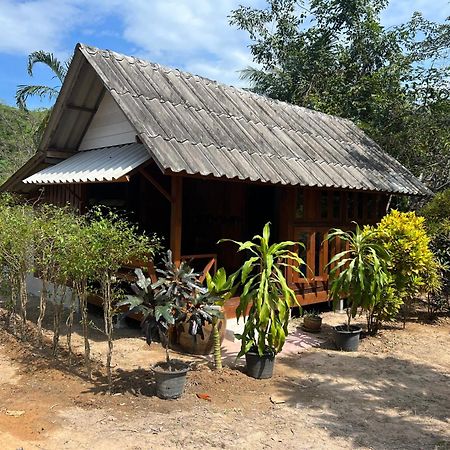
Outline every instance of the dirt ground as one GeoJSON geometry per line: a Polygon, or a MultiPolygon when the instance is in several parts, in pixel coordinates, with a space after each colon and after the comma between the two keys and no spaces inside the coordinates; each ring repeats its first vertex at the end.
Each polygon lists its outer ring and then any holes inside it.
{"type": "MultiPolygon", "coordinates": [[[[407,324],[406,331],[395,323],[376,337],[366,337],[361,341],[360,351],[351,354],[335,351],[331,341],[331,326],[343,322],[343,315],[324,313],[324,328],[319,337],[326,341],[322,347],[305,350],[292,357],[277,359],[275,375],[271,380],[253,380],[239,370],[227,368],[220,373],[212,371],[204,359],[179,356],[191,362],[186,391],[181,399],[166,402],[155,397],[150,365],[164,357],[161,347],[147,347],[138,329],[120,329],[116,331],[114,361],[114,394],[107,395],[102,362],[106,348],[101,332],[92,333],[92,351],[95,361],[94,380],[85,380],[80,356],[71,368],[67,367],[67,354],[62,350],[57,360],[51,356],[48,346],[38,350],[31,336],[25,343],[5,330],[3,320],[0,324],[0,449],[137,449],[207,448],[266,449],[450,449],[450,319],[440,319],[436,324],[426,324],[417,319],[407,324]],[[210,401],[199,398],[196,394],[209,394],[210,401]]],[[[81,356],[82,341],[77,327],[74,337],[76,347],[81,356]]],[[[101,325],[100,317],[93,315],[93,322],[101,325]]],[[[46,335],[50,341],[50,318],[46,335]]],[[[299,320],[294,320],[292,326],[299,326],[299,320]]]]}

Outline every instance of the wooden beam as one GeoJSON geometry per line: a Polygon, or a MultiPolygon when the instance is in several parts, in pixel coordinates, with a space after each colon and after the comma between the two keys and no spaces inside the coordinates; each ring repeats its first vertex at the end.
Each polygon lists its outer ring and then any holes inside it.
{"type": "MultiPolygon", "coordinates": [[[[172,197],[157,180],[144,169],[146,168],[143,168],[138,171],[162,194],[169,202],[172,202],[172,197]]],[[[172,179],[173,181],[173,176],[172,179]]]]}
{"type": "Polygon", "coordinates": [[[67,108],[69,109],[83,112],[94,113],[96,112],[96,109],[92,108],[85,107],[72,104],[67,104],[66,107],[67,108]]]}
{"type": "Polygon", "coordinates": [[[173,262],[177,265],[179,265],[181,261],[181,250],[182,228],[182,198],[183,192],[182,177],[172,176],[171,179],[171,211],[170,234],[170,247],[172,252],[173,262]]]}
{"type": "Polygon", "coordinates": [[[47,158],[66,159],[76,154],[78,152],[74,151],[52,150],[48,149],[50,150],[47,150],[46,155],[47,158]]]}

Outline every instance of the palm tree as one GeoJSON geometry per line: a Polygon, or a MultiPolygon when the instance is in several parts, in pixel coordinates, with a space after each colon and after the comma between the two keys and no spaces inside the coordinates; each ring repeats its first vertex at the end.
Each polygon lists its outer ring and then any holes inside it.
{"type": "MultiPolygon", "coordinates": [[[[30,53],[28,57],[27,72],[31,78],[33,75],[33,69],[36,64],[40,63],[45,65],[50,68],[54,75],[52,79],[58,79],[58,84],[53,87],[42,85],[18,85],[15,97],[17,106],[21,109],[27,111],[27,101],[29,97],[33,97],[46,98],[51,101],[55,100],[64,81],[69,66],[71,61],[71,58],[64,62],[59,61],[52,53],[41,50],[30,53]]],[[[51,106],[46,112],[34,133],[34,138],[36,146],[38,145],[49,120],[52,109],[51,106]]]]}
{"type": "Polygon", "coordinates": [[[71,58],[68,61],[64,62],[59,61],[52,53],[41,50],[30,53],[28,57],[27,72],[32,78],[35,64],[40,63],[49,67],[54,74],[53,79],[58,79],[59,83],[57,86],[53,87],[42,85],[19,85],[17,89],[15,98],[17,106],[22,109],[27,110],[27,101],[30,96],[32,97],[36,96],[41,98],[46,98],[49,100],[53,100],[58,96],[60,88],[66,75],[71,58]]]}

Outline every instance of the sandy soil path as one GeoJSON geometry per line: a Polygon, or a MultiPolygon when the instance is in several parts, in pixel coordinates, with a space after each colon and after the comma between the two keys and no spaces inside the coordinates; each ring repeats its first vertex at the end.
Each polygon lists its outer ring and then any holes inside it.
{"type": "MultiPolygon", "coordinates": [[[[152,377],[148,367],[163,356],[161,349],[149,349],[136,330],[119,330],[115,343],[115,395],[106,395],[102,366],[98,364],[93,382],[89,382],[82,377],[82,367],[77,364],[68,371],[64,353],[55,361],[46,349],[40,350],[0,329],[0,449],[153,449],[192,448],[267,449],[441,449],[450,449],[450,323],[447,319],[436,325],[409,323],[405,332],[397,324],[377,337],[363,339],[360,352],[349,354],[333,351],[330,344],[278,360],[274,379],[261,381],[251,379],[238,370],[227,369],[219,374],[210,370],[204,361],[191,358],[192,366],[184,398],[174,401],[163,401],[153,396],[152,377]],[[210,402],[196,397],[200,393],[207,393],[211,398],[210,402]]],[[[326,342],[330,335],[330,326],[341,321],[342,317],[328,312],[324,317],[324,329],[321,336],[326,342]]],[[[94,335],[93,351],[95,358],[101,358],[104,352],[104,341],[94,335]]],[[[75,342],[81,345],[81,337],[75,336],[75,342]]]]}

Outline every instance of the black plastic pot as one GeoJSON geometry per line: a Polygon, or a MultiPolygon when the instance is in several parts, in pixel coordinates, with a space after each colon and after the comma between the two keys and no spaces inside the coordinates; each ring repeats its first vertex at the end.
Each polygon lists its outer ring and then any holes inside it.
{"type": "Polygon", "coordinates": [[[347,351],[357,351],[359,346],[360,334],[362,330],[361,328],[353,325],[350,326],[350,330],[348,330],[346,325],[334,326],[335,342],[336,346],[338,350],[347,351]]]}
{"type": "Polygon", "coordinates": [[[266,353],[261,356],[256,352],[251,351],[245,354],[246,362],[247,374],[252,377],[258,379],[264,379],[271,378],[273,374],[274,365],[275,359],[275,355],[272,353],[266,353]]]}
{"type": "Polygon", "coordinates": [[[171,361],[170,364],[166,363],[158,363],[153,367],[156,383],[156,393],[159,398],[164,399],[175,399],[181,397],[184,390],[186,379],[186,375],[189,369],[188,365],[180,361],[171,361]]]}

